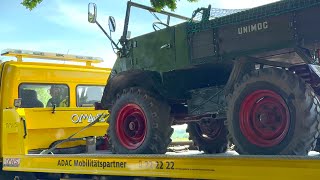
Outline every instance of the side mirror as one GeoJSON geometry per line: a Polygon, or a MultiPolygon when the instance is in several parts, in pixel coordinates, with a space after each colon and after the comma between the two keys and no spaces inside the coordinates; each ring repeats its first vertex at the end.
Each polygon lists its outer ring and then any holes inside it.
{"type": "Polygon", "coordinates": [[[116,28],[116,23],[114,17],[110,16],[109,15],[108,26],[109,24],[109,29],[111,32],[115,32],[116,28]]]}
{"type": "Polygon", "coordinates": [[[97,22],[96,21],[97,11],[96,4],[94,3],[89,3],[88,6],[88,22],[93,23],[97,22]]]}
{"type": "Polygon", "coordinates": [[[20,108],[21,106],[22,101],[21,103],[22,99],[20,98],[16,99],[14,99],[14,107],[16,108],[20,108]]]}

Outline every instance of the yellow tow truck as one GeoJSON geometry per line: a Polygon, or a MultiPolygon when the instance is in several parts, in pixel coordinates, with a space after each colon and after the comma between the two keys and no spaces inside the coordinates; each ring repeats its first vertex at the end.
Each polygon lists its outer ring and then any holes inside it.
{"type": "Polygon", "coordinates": [[[1,64],[0,104],[1,112],[0,122],[1,140],[1,163],[0,180],[66,179],[94,179],[98,180],[118,178],[123,179],[151,178],[190,179],[260,179],[316,179],[320,177],[320,157],[318,152],[312,152],[307,156],[267,156],[239,155],[231,150],[223,154],[209,155],[199,151],[192,151],[168,152],[163,155],[139,155],[112,154],[109,150],[105,135],[108,125],[105,121],[109,112],[94,109],[93,105],[101,99],[105,83],[110,73],[110,69],[91,66],[94,62],[99,64],[102,60],[96,58],[54,53],[13,50],[7,50],[1,55],[17,57],[17,61],[9,61],[1,64]],[[55,60],[60,60],[68,62],[82,62],[86,65],[73,65],[65,64],[23,61],[24,58],[55,60]],[[51,99],[58,91],[61,97],[59,102],[52,105],[47,102],[58,102],[51,99]]]}
{"type": "MultiPolygon", "coordinates": [[[[52,153],[57,154],[65,154],[86,152],[86,143],[94,137],[96,142],[96,149],[106,149],[108,144],[105,136],[108,125],[103,118],[89,129],[76,134],[80,129],[86,126],[104,111],[95,110],[94,104],[100,101],[103,93],[105,83],[110,73],[110,69],[92,66],[96,64],[103,62],[101,58],[45,52],[41,52],[13,49],[3,50],[2,56],[11,56],[16,57],[16,61],[8,61],[1,63],[0,68],[0,129],[1,145],[0,154],[1,158],[7,155],[38,154],[45,149],[56,146],[60,141],[65,141],[61,146],[57,146],[52,153]],[[35,59],[43,59],[48,62],[29,62],[23,60],[27,58],[35,59]],[[75,65],[69,64],[75,62],[85,65],[75,65]],[[71,134],[75,134],[72,138],[67,139],[71,134]],[[62,63],[52,63],[60,60],[62,63]]],[[[11,165],[16,161],[10,159],[0,159],[3,165],[11,165]]]]}

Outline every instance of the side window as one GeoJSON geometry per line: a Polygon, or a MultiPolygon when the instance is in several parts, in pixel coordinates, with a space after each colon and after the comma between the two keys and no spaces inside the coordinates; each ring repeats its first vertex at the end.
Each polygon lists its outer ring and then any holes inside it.
{"type": "Polygon", "coordinates": [[[59,84],[38,84],[24,83],[19,85],[19,98],[21,98],[21,107],[24,108],[49,107],[53,107],[54,105],[57,107],[69,107],[69,89],[67,85],[59,84]]]}
{"type": "Polygon", "coordinates": [[[79,107],[83,107],[94,106],[95,101],[96,102],[100,102],[103,94],[104,88],[104,86],[85,85],[80,85],[78,86],[77,87],[77,106],[79,107]]]}

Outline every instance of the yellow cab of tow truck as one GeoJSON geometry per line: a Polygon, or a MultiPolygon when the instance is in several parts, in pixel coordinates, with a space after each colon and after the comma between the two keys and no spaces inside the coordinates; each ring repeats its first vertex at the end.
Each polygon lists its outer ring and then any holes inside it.
{"type": "Polygon", "coordinates": [[[0,154],[1,158],[5,155],[15,155],[38,154],[43,150],[54,146],[61,141],[68,140],[55,149],[54,154],[64,153],[80,153],[86,151],[86,138],[91,137],[96,137],[97,144],[97,148],[102,148],[106,146],[105,134],[108,125],[103,118],[97,123],[90,128],[76,134],[73,138],[66,139],[87,125],[104,111],[94,110],[94,103],[100,101],[102,96],[105,84],[110,73],[110,69],[97,67],[93,66],[94,63],[101,63],[103,59],[92,57],[42,52],[37,52],[13,49],[3,51],[2,56],[11,56],[16,57],[16,60],[7,61],[2,63],[0,67],[0,104],[1,144],[0,154]],[[41,59],[48,61],[53,60],[57,61],[85,63],[80,65],[34,61],[30,62],[23,61],[24,58],[41,59]]]}

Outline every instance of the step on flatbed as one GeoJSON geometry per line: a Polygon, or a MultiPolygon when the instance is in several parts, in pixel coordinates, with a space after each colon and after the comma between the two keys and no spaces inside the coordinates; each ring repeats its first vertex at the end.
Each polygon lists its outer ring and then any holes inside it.
{"type": "Polygon", "coordinates": [[[170,152],[164,155],[119,155],[108,152],[103,152],[95,154],[73,154],[63,155],[59,154],[51,155],[42,155],[8,156],[4,157],[4,165],[3,170],[8,171],[40,172],[74,174],[87,174],[105,176],[126,176],[149,177],[179,178],[198,179],[260,179],[288,179],[292,180],[297,179],[313,179],[320,178],[320,153],[310,151],[309,156],[275,156],[239,155],[233,151],[226,152],[228,153],[212,155],[204,154],[198,151],[187,151],[178,153],[170,152]]]}

